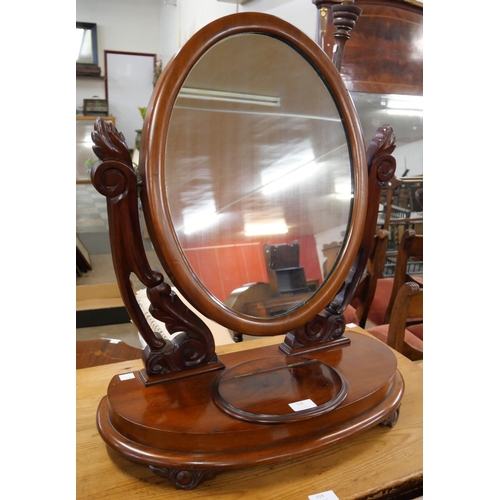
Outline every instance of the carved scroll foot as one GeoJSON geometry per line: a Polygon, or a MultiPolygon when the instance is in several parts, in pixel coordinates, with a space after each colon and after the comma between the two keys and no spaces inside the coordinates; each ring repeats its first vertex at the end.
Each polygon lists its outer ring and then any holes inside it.
{"type": "Polygon", "coordinates": [[[203,482],[214,478],[216,474],[216,471],[208,470],[189,470],[171,469],[152,466],[150,465],[150,469],[158,475],[165,478],[169,479],[174,486],[178,489],[189,490],[193,489],[203,482]]]}
{"type": "Polygon", "coordinates": [[[396,425],[399,417],[400,408],[398,407],[394,412],[389,415],[388,416],[385,420],[381,421],[379,425],[386,426],[392,428],[396,425]]]}

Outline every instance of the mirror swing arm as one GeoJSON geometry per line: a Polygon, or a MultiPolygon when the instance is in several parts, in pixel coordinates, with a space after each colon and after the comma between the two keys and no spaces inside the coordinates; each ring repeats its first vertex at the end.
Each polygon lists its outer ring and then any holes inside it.
{"type": "Polygon", "coordinates": [[[112,259],[118,286],[127,311],[147,345],[143,354],[145,369],[141,374],[148,384],[164,376],[171,378],[172,374],[180,374],[185,370],[192,370],[209,365],[209,369],[223,368],[215,353],[215,344],[211,332],[202,320],[186,307],[165,281],[163,275],[150,267],[142,240],[139,216],[139,192],[141,183],[134,169],[131,156],[124,137],[111,122],[98,118],[92,136],[95,154],[101,161],[94,165],[91,172],[91,179],[96,189],[107,198],[107,203],[112,259]],[[138,278],[147,288],[147,295],[151,303],[150,312],[154,318],[163,322],[171,334],[184,332],[170,340],[159,338],[152,330],[138,303],[130,281],[130,273],[135,273],[138,278]]]}
{"type": "MultiPolygon", "coordinates": [[[[208,364],[219,367],[212,335],[204,323],[186,307],[165,281],[161,273],[150,268],[142,242],[139,219],[138,194],[141,182],[137,178],[125,140],[112,123],[97,119],[92,137],[95,143],[94,151],[101,161],[92,168],[92,181],[99,192],[108,198],[108,218],[110,222],[110,237],[113,241],[112,250],[113,262],[120,291],[133,322],[137,325],[147,345],[144,354],[147,375],[154,376],[176,372],[208,364]],[[192,333],[174,337],[174,344],[158,337],[151,329],[135,298],[130,282],[130,272],[135,273],[148,290],[148,297],[152,304],[150,312],[155,318],[163,322],[171,333],[180,331],[192,333]],[[182,342],[193,344],[193,337],[204,353],[203,357],[197,356],[195,361],[182,359],[182,342]]],[[[289,333],[279,349],[288,354],[302,352],[314,346],[319,347],[334,347],[330,342],[335,342],[339,346],[349,344],[343,335],[346,326],[343,313],[350,302],[364,270],[373,245],[379,203],[382,186],[394,176],[396,163],[391,153],[395,150],[395,136],[391,127],[386,125],[378,129],[367,150],[368,180],[368,207],[362,241],[350,272],[339,292],[325,310],[304,325],[289,333]]]]}
{"type": "Polygon", "coordinates": [[[142,356],[145,368],[125,378],[113,377],[97,411],[97,427],[104,442],[118,453],[168,479],[178,489],[192,489],[221,471],[277,463],[283,460],[309,455],[377,425],[395,426],[405,386],[394,353],[383,343],[353,331],[346,338],[344,312],[362,275],[372,246],[381,186],[395,173],[394,136],[391,126],[381,127],[365,153],[356,113],[332,63],[316,44],[290,24],[266,14],[246,13],[219,19],[202,29],[186,45],[163,72],[153,94],[144,124],[139,173],[135,172],[124,137],[111,123],[98,119],[92,137],[100,163],[93,166],[91,177],[95,188],[107,198],[110,240],[117,281],[126,309],[147,345],[142,356]],[[155,141],[156,134],[167,132],[161,113],[167,114],[190,67],[217,41],[238,33],[263,33],[291,45],[330,82],[345,118],[345,130],[354,160],[355,196],[345,246],[337,266],[316,294],[297,309],[280,318],[245,318],[209,297],[183,257],[168,210],[164,217],[165,202],[156,190],[162,184],[164,141],[155,141]],[[169,278],[192,304],[208,317],[231,329],[262,336],[287,333],[284,343],[217,356],[213,336],[203,321],[183,304],[159,271],[150,268],[142,240],[139,218],[139,194],[154,247],[169,278]],[[179,333],[169,341],[159,337],[152,331],[136,299],[129,279],[133,272],[146,287],[152,316],[164,323],[170,334],[179,333]],[[311,401],[313,405],[296,410],[291,403],[311,401]]]}
{"type": "Polygon", "coordinates": [[[378,213],[379,202],[383,186],[394,177],[396,166],[396,161],[392,154],[395,148],[395,134],[390,124],[379,127],[367,150],[368,190],[368,198],[367,211],[362,239],[353,264],[343,285],[330,304],[311,321],[287,334],[284,342],[279,347],[284,353],[292,355],[305,351],[314,346],[318,348],[329,347],[341,347],[350,343],[343,335],[346,325],[343,313],[353,298],[357,287],[362,277],[375,242],[374,237],[378,213]]]}

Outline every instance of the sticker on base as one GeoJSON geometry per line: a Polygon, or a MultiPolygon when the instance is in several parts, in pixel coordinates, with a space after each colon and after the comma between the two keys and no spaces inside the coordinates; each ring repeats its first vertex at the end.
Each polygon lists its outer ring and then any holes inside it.
{"type": "Polygon", "coordinates": [[[317,406],[312,400],[308,399],[292,403],[289,404],[293,411],[297,412],[316,407],[317,406]]]}
{"type": "Polygon", "coordinates": [[[308,500],[339,500],[339,499],[332,490],[331,490],[308,496],[308,500]]]}

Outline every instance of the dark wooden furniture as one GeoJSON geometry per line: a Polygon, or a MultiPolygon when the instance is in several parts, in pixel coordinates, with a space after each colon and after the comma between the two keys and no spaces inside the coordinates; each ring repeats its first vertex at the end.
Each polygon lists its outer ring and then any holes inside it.
{"type": "Polygon", "coordinates": [[[359,325],[364,328],[367,320],[370,309],[375,293],[378,280],[382,278],[384,268],[386,260],[386,255],[389,232],[385,230],[378,230],[374,238],[373,249],[371,253],[364,273],[354,293],[350,306],[354,310],[356,318],[353,320],[359,325]]]}
{"type": "MultiPolygon", "coordinates": [[[[235,500],[245,497],[257,500],[285,498],[289,500],[303,500],[312,495],[331,490],[341,499],[392,498],[415,498],[423,493],[423,371],[399,353],[395,353],[399,370],[405,381],[405,388],[398,424],[392,429],[379,426],[313,454],[289,460],[279,465],[259,465],[222,474],[190,491],[168,489],[168,498],[172,500],[208,500],[221,499],[235,500]]],[[[142,363],[138,360],[76,371],[76,497],[80,500],[105,499],[109,500],[164,499],[167,493],[164,481],[148,467],[130,460],[106,446],[96,431],[95,422],[95,411],[100,401],[107,391],[109,380],[118,374],[128,374],[142,369],[142,363]]],[[[217,346],[217,354],[221,356],[273,345],[277,347],[283,340],[283,336],[256,339],[238,344],[217,346]]],[[[364,333],[359,327],[346,331],[348,337],[351,331],[364,333]]]]}
{"type": "Polygon", "coordinates": [[[263,248],[265,259],[269,285],[273,295],[278,296],[285,294],[307,293],[311,291],[308,286],[304,269],[300,264],[300,246],[297,240],[289,244],[283,244],[273,245],[266,243],[263,248]]]}
{"type": "MultiPolygon", "coordinates": [[[[92,169],[92,183],[107,198],[112,252],[117,280],[126,307],[146,343],[143,368],[112,379],[98,409],[97,426],[103,441],[122,457],[146,465],[180,489],[192,489],[221,471],[271,464],[312,454],[378,425],[395,426],[405,386],[393,351],[374,339],[353,331],[346,337],[344,313],[361,278],[371,252],[382,184],[393,176],[395,139],[391,126],[381,127],[366,151],[355,109],[341,78],[329,58],[308,37],[289,24],[272,16],[247,12],[218,19],[195,34],[165,68],[158,80],[143,125],[138,182],[124,138],[113,125],[98,119],[93,136],[96,154],[103,162],[92,169]],[[227,246],[244,219],[282,217],[290,212],[297,216],[287,229],[307,237],[342,223],[345,227],[345,238],[335,267],[318,289],[301,304],[275,316],[248,315],[220,303],[194,272],[184,250],[214,239],[227,246]],[[253,183],[276,171],[276,163],[266,164],[267,155],[260,156],[261,162],[240,163],[253,156],[237,149],[258,140],[282,154],[288,149],[279,142],[284,130],[292,132],[290,147],[305,143],[320,159],[302,165],[310,171],[326,162],[320,176],[313,179],[311,191],[306,191],[305,169],[299,183],[270,200],[265,192],[274,182],[253,183]],[[215,349],[213,336],[205,323],[182,303],[162,274],[150,267],[142,243],[138,213],[139,194],[150,236],[163,268],[184,297],[205,316],[234,331],[255,336],[285,335],[283,343],[220,356],[215,349]],[[146,285],[152,316],[166,324],[171,333],[182,332],[172,340],[157,337],[146,322],[128,280],[132,271],[146,285]],[[193,236],[189,216],[207,199],[222,207],[217,215],[224,221],[212,228],[204,218],[202,236],[193,236]],[[334,221],[335,210],[322,214],[325,200],[340,200],[330,192],[336,176],[349,179],[352,197],[335,205],[345,218],[334,221]],[[242,142],[224,140],[226,135],[250,118],[258,117],[260,126],[242,142]],[[220,80],[229,56],[249,49],[252,56],[242,65],[230,65],[235,81],[220,80]],[[190,100],[205,88],[225,88],[202,97],[216,97],[216,104],[190,106],[190,100]],[[273,112],[237,106],[269,106],[280,107],[277,121],[273,112]],[[279,124],[280,133],[275,135],[268,131],[269,123],[279,124]],[[216,123],[207,128],[206,115],[216,123]],[[197,121],[188,121],[194,108],[197,121]],[[207,140],[207,130],[216,133],[207,140]],[[248,89],[253,80],[259,86],[248,89]]],[[[289,170],[279,178],[281,185],[290,180],[289,170]]]]}
{"type": "Polygon", "coordinates": [[[113,339],[98,338],[94,339],[76,341],[76,368],[78,369],[115,363],[127,360],[134,360],[142,358],[142,349],[133,347],[122,341],[113,339]]]}
{"type": "Polygon", "coordinates": [[[352,6],[347,1],[343,6],[337,0],[312,0],[318,9],[318,43],[330,57],[334,58],[335,37],[349,40],[343,53],[342,65],[340,70],[348,90],[354,92],[418,95],[423,95],[423,3],[415,0],[356,0],[352,6]]]}
{"type": "Polygon", "coordinates": [[[412,281],[404,284],[398,289],[388,324],[375,326],[368,329],[371,334],[408,358],[414,361],[423,359],[423,287],[417,283],[412,281]],[[416,325],[419,325],[419,337],[412,331],[416,325]],[[416,322],[413,318],[419,318],[416,322]]]}
{"type": "Polygon", "coordinates": [[[419,262],[423,261],[423,235],[417,235],[414,230],[409,229],[404,232],[399,246],[396,261],[394,276],[389,278],[382,278],[378,280],[375,293],[368,314],[368,319],[373,325],[388,324],[399,289],[407,282],[423,283],[423,277],[408,274],[408,267],[412,260],[419,262]]]}
{"type": "MultiPolygon", "coordinates": [[[[259,282],[247,284],[234,291],[230,295],[224,302],[224,304],[234,310],[246,315],[263,318],[276,316],[299,306],[309,299],[311,295],[309,287],[306,292],[296,294],[290,293],[281,295],[273,292],[269,283],[259,282]]],[[[243,334],[235,331],[232,331],[235,342],[241,342],[243,339],[243,334]]],[[[317,288],[317,284],[313,284],[314,288],[317,288]]]]}
{"type": "MultiPolygon", "coordinates": [[[[403,232],[407,229],[413,229],[419,234],[423,234],[423,187],[424,181],[423,176],[405,177],[397,178],[395,175],[391,180],[387,182],[382,192],[381,199],[381,203],[383,206],[383,212],[380,218],[379,223],[380,227],[389,231],[390,233],[388,249],[388,265],[385,274],[387,276],[392,274],[390,263],[395,261],[398,248],[403,232]]],[[[422,272],[423,262],[415,272],[422,272]]]]}
{"type": "MultiPolygon", "coordinates": [[[[267,283],[258,282],[245,285],[232,292],[223,303],[229,307],[246,315],[263,318],[276,316],[298,307],[310,298],[312,292],[318,288],[319,282],[315,280],[307,280],[304,269],[300,264],[300,246],[298,240],[288,244],[272,244],[267,243],[263,245],[264,258],[268,279],[267,283]]],[[[233,332],[234,341],[239,342],[243,340],[241,333],[233,332]]]]}

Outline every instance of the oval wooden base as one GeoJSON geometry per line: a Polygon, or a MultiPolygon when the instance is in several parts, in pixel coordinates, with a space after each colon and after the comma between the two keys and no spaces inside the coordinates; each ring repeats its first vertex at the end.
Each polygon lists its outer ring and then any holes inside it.
{"type": "Polygon", "coordinates": [[[97,426],[104,441],[118,453],[133,461],[147,465],[164,477],[168,477],[177,488],[191,489],[220,471],[273,463],[313,453],[382,423],[391,426],[395,424],[404,390],[404,382],[397,368],[397,359],[388,347],[376,340],[350,331],[351,345],[343,348],[313,352],[296,358],[285,356],[276,345],[220,356],[226,367],[225,372],[211,372],[146,387],[137,372],[114,377],[109,384],[107,396],[102,399],[97,413],[97,426]],[[221,380],[230,380],[229,386],[224,389],[224,401],[236,401],[246,409],[252,408],[250,420],[236,417],[223,406],[218,388],[221,380]],[[267,388],[262,374],[271,366],[285,374],[283,385],[273,384],[267,388]],[[245,374],[244,388],[252,398],[251,405],[244,405],[245,398],[231,374],[245,374]],[[270,415],[266,409],[273,408],[272,415],[280,415],[280,421],[252,419],[252,415],[270,415]],[[295,419],[292,415],[296,405],[298,415],[305,401],[308,418],[295,419]],[[330,398],[337,398],[342,389],[347,391],[331,408],[323,411],[330,398]],[[289,364],[296,359],[300,369],[295,374],[289,364]],[[259,410],[258,393],[262,393],[263,408],[259,410]],[[307,366],[315,368],[304,378],[307,366]],[[252,377],[256,385],[252,391],[252,377]]]}

